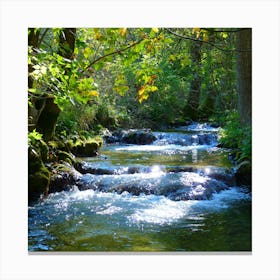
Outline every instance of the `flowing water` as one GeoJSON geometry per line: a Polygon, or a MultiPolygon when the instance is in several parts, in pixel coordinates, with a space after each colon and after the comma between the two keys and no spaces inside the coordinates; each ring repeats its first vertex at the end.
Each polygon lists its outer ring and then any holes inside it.
{"type": "Polygon", "coordinates": [[[194,124],[187,127],[183,127],[167,132],[153,132],[157,139],[151,145],[129,145],[121,143],[105,145],[101,151],[102,157],[83,158],[90,173],[82,175],[77,185],[72,186],[71,190],[50,194],[49,197],[29,207],[29,251],[80,251],[103,252],[136,252],[223,251],[251,251],[251,195],[247,189],[235,185],[229,172],[225,171],[232,167],[227,151],[217,147],[217,129],[204,124],[194,124]]]}

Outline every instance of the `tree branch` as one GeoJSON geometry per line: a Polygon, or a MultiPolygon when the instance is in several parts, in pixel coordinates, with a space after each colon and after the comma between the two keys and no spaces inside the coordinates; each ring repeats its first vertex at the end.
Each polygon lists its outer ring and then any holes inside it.
{"type": "Polygon", "coordinates": [[[44,32],[38,42],[38,46],[39,48],[46,34],[49,29],[50,28],[46,28],[44,32]]]}
{"type": "Polygon", "coordinates": [[[221,32],[232,33],[239,32],[245,30],[250,28],[243,28],[231,29],[221,30],[223,29],[214,30],[214,28],[202,28],[200,29],[205,30],[211,32],[221,32]]]}
{"type": "Polygon", "coordinates": [[[166,28],[167,31],[172,34],[180,38],[197,42],[200,42],[211,45],[212,46],[219,50],[226,52],[251,52],[251,50],[245,50],[229,49],[225,49],[220,47],[209,41],[202,40],[200,39],[194,38],[179,34],[173,31],[168,28],[166,28]]]}
{"type": "Polygon", "coordinates": [[[122,49],[119,49],[107,54],[100,57],[94,60],[87,66],[82,70],[81,74],[83,73],[94,64],[99,61],[107,57],[118,53],[118,54],[122,52],[127,50],[127,49],[131,48],[140,43],[145,39],[142,39],[129,45],[122,49]]]}

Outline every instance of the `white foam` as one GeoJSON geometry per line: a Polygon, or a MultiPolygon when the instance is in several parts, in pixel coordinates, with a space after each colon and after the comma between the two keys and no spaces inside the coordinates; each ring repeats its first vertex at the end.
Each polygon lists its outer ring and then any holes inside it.
{"type": "Polygon", "coordinates": [[[216,132],[220,129],[219,128],[215,128],[206,123],[195,123],[193,124],[192,124],[188,126],[187,125],[187,130],[190,131],[197,131],[212,132],[216,132]]]}
{"type": "Polygon", "coordinates": [[[171,151],[174,153],[177,151],[188,151],[198,149],[209,149],[215,147],[215,145],[194,145],[186,146],[171,144],[167,145],[138,145],[124,146],[120,146],[115,148],[116,151],[171,151]]]}
{"type": "MultiPolygon", "coordinates": [[[[231,203],[240,200],[251,199],[250,195],[243,192],[238,188],[232,188],[213,195],[213,199],[209,200],[202,200],[198,201],[194,200],[188,201],[172,201],[165,197],[162,197],[155,203],[148,202],[145,209],[136,210],[134,214],[129,217],[130,222],[135,223],[139,223],[144,222],[154,224],[169,224],[177,221],[182,218],[185,218],[199,221],[204,219],[202,215],[206,212],[215,212],[220,211],[229,207],[231,203]]],[[[151,197],[146,200],[150,200],[154,197],[150,195],[145,197],[151,197]]]]}
{"type": "Polygon", "coordinates": [[[96,212],[96,214],[105,215],[111,215],[118,212],[122,211],[122,208],[121,207],[111,206],[110,207],[104,210],[96,212]]]}
{"type": "Polygon", "coordinates": [[[191,204],[195,201],[189,202],[184,201],[178,202],[172,201],[166,198],[162,197],[160,201],[151,205],[147,205],[147,209],[136,210],[136,212],[129,217],[130,221],[135,223],[144,222],[156,224],[168,224],[173,222],[183,217],[187,214],[191,204]]]}
{"type": "Polygon", "coordinates": [[[95,194],[95,192],[91,189],[86,190],[82,191],[76,190],[71,193],[70,192],[70,196],[72,199],[81,200],[87,200],[92,199],[95,194]]]}
{"type": "MultiPolygon", "coordinates": [[[[145,195],[135,196],[125,192],[121,194],[113,193],[108,193],[90,190],[81,191],[77,190],[52,194],[44,203],[50,213],[54,210],[56,215],[62,215],[66,219],[65,214],[73,203],[80,202],[74,207],[81,207],[82,215],[87,215],[84,209],[91,209],[89,213],[94,213],[100,215],[109,215],[117,219],[124,217],[130,225],[156,224],[161,225],[170,224],[174,223],[183,218],[184,219],[194,220],[198,222],[203,221],[203,217],[205,213],[217,212],[229,207],[237,201],[242,200],[251,200],[251,195],[242,191],[239,187],[234,187],[213,195],[212,200],[205,200],[173,201],[164,196],[158,195],[145,195]]],[[[198,187],[197,191],[201,191],[198,187]]]]}

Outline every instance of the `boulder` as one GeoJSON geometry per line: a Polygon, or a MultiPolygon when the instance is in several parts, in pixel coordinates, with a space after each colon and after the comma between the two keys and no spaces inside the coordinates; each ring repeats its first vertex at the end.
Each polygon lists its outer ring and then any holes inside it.
{"type": "Polygon", "coordinates": [[[104,175],[112,175],[114,174],[114,170],[113,169],[109,169],[97,167],[93,165],[83,161],[77,161],[74,165],[75,169],[82,174],[87,174],[104,175]]]}
{"type": "Polygon", "coordinates": [[[80,190],[85,190],[89,189],[98,190],[104,192],[114,192],[119,193],[128,192],[133,195],[137,195],[144,194],[148,195],[152,194],[165,196],[172,200],[197,200],[210,199],[213,194],[229,188],[227,185],[220,181],[191,172],[179,172],[177,173],[161,173],[155,176],[147,174],[147,176],[143,176],[143,174],[125,174],[117,176],[107,175],[98,175],[86,174],[79,178],[76,184],[80,190]]]}
{"type": "Polygon", "coordinates": [[[181,172],[197,172],[197,168],[192,166],[175,166],[171,167],[167,167],[166,169],[168,172],[172,172],[176,173],[181,172]]]}
{"type": "Polygon", "coordinates": [[[230,186],[232,186],[236,185],[235,175],[232,169],[222,168],[224,167],[208,166],[204,166],[206,167],[199,168],[197,171],[200,175],[207,176],[214,179],[221,181],[226,184],[230,186]]]}
{"type": "Polygon", "coordinates": [[[122,137],[121,141],[128,144],[132,144],[143,145],[152,144],[156,139],[156,138],[151,132],[145,131],[131,131],[122,137]]]}
{"type": "Polygon", "coordinates": [[[248,161],[244,161],[238,165],[235,172],[235,177],[237,185],[239,185],[243,186],[243,185],[247,186],[251,186],[252,182],[252,167],[250,162],[248,161]]]}
{"type": "Polygon", "coordinates": [[[97,139],[91,138],[93,139],[88,139],[83,141],[81,140],[77,140],[75,144],[73,146],[71,152],[76,156],[85,157],[89,157],[96,156],[97,154],[98,149],[102,146],[102,141],[101,139],[97,139]]]}
{"type": "Polygon", "coordinates": [[[66,162],[62,162],[64,163],[54,164],[50,167],[51,171],[51,177],[49,187],[49,193],[58,192],[68,190],[71,188],[82,175],[72,166],[68,163],[66,162]]]}
{"type": "Polygon", "coordinates": [[[49,184],[50,180],[50,173],[46,167],[44,165],[42,161],[40,153],[39,153],[34,149],[29,147],[28,152],[28,202],[29,204],[34,201],[41,197],[40,196],[48,193],[49,184]]]}
{"type": "Polygon", "coordinates": [[[108,135],[104,137],[105,141],[109,144],[114,143],[120,143],[118,142],[129,144],[145,145],[153,143],[157,138],[153,134],[153,133],[148,130],[121,130],[113,132],[111,135],[108,135]]]}

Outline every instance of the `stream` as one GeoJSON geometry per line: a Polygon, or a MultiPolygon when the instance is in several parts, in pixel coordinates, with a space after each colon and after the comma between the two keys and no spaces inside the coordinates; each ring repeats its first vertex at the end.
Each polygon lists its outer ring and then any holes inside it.
{"type": "Polygon", "coordinates": [[[143,145],[118,142],[104,145],[100,152],[101,156],[88,158],[83,158],[85,168],[91,171],[82,175],[78,181],[70,190],[50,194],[47,198],[28,207],[28,248],[30,252],[39,251],[60,251],[121,252],[176,252],[197,251],[202,252],[225,251],[251,251],[251,194],[248,188],[234,185],[233,165],[229,158],[229,151],[218,146],[217,129],[207,124],[193,124],[166,131],[152,132],[156,139],[150,144],[143,145]]]}

